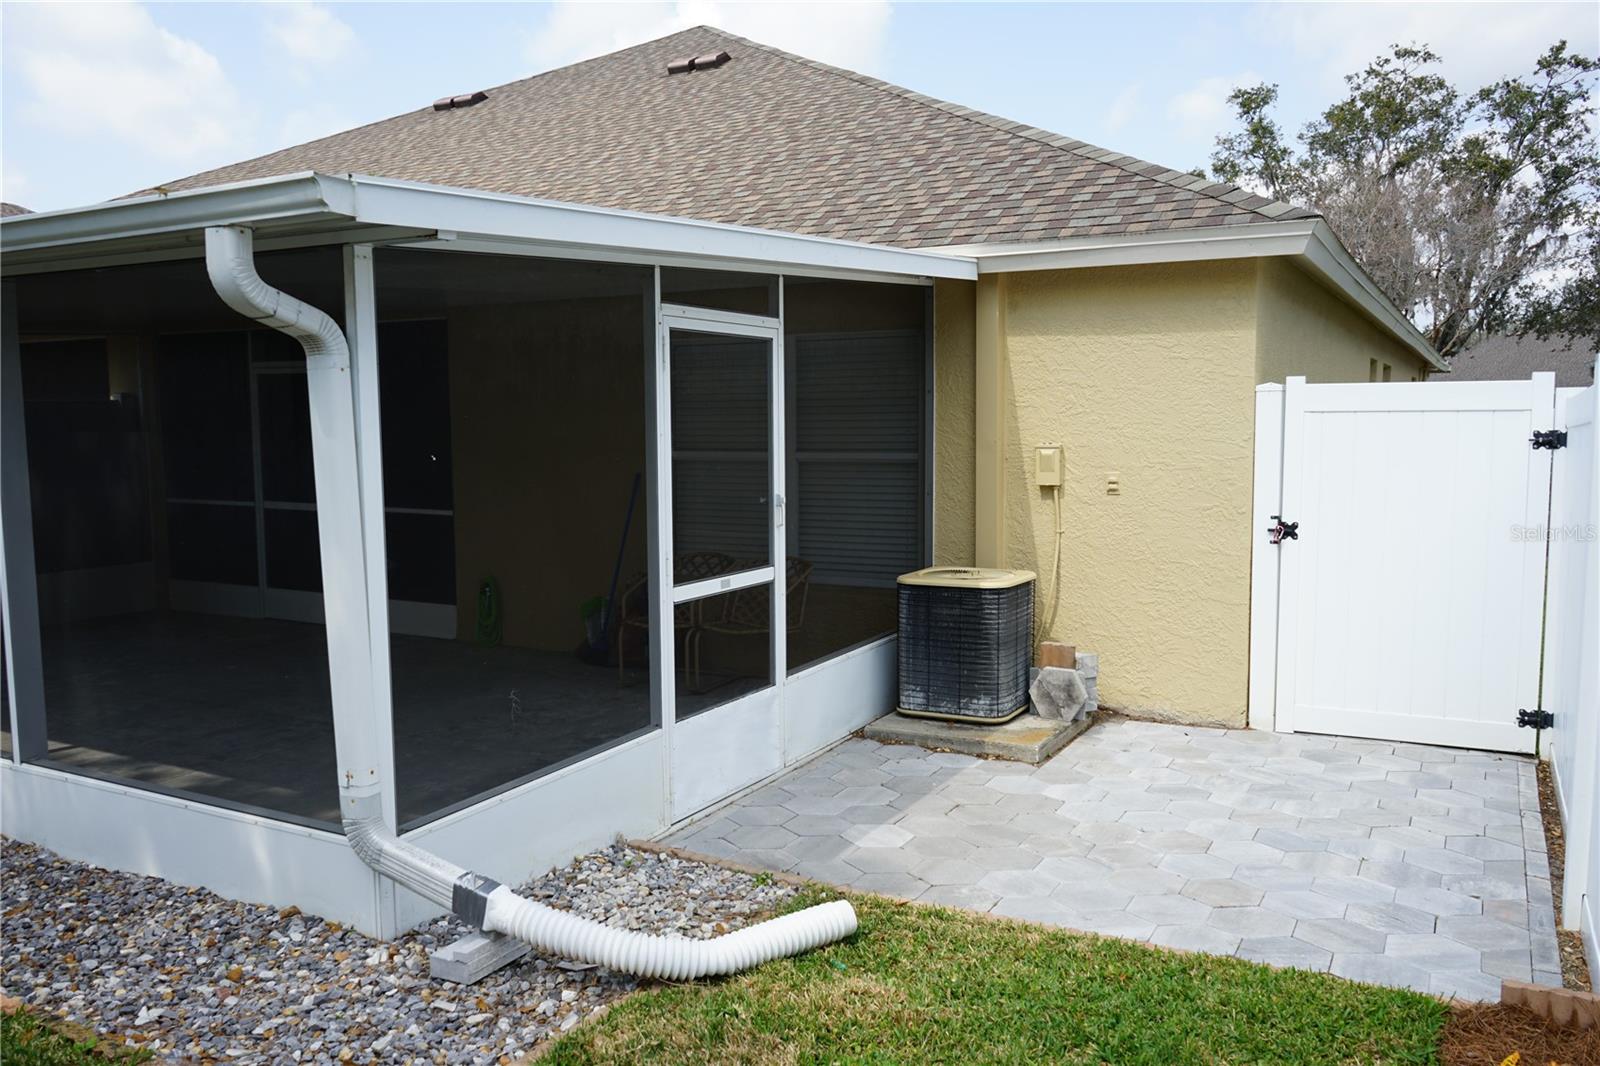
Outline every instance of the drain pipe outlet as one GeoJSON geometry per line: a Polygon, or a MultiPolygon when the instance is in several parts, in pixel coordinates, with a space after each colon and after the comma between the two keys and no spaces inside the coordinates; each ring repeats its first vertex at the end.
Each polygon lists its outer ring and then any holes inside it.
{"type": "MultiPolygon", "coordinates": [[[[848,901],[832,901],[707,940],[648,935],[614,928],[524,899],[498,882],[474,873],[398,838],[383,818],[375,747],[379,724],[376,708],[363,680],[365,671],[329,658],[336,709],[335,734],[343,826],[352,850],[371,868],[476,927],[516,937],[547,953],[644,977],[681,980],[734,973],[773,959],[803,952],[852,935],[859,924],[848,901]]],[[[349,374],[349,348],[342,330],[327,314],[269,285],[258,275],[253,258],[252,232],[246,227],[220,226],[205,230],[206,266],[213,287],[226,304],[244,316],[298,340],[307,355],[309,373],[349,374]]],[[[318,497],[325,502],[323,545],[325,552],[340,521],[360,529],[358,493],[327,490],[357,483],[352,459],[337,448],[313,448],[318,497]],[[333,514],[335,508],[354,508],[355,514],[333,514]]],[[[344,390],[312,390],[313,421],[332,440],[354,439],[353,404],[347,385],[344,390]]],[[[324,559],[324,573],[351,573],[349,558],[324,559]]],[[[350,613],[364,612],[364,596],[338,603],[350,613]]],[[[335,589],[324,590],[330,620],[335,617],[335,589]]]]}

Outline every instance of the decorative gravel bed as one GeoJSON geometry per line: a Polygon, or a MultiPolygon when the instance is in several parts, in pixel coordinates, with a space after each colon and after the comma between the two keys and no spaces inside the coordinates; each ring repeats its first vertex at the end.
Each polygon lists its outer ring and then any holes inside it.
{"type": "MultiPolygon", "coordinates": [[[[593,1014],[639,985],[634,978],[534,954],[468,988],[430,979],[426,952],[468,931],[455,920],[441,919],[388,943],[299,912],[236,902],[196,889],[65,860],[44,849],[7,840],[0,849],[4,886],[0,986],[36,1010],[58,1014],[168,1056],[210,1062],[390,1062],[485,1063],[508,1060],[593,1014]]],[[[531,898],[623,928],[705,938],[763,917],[797,890],[782,882],[617,844],[532,881],[520,889],[531,898]]]]}

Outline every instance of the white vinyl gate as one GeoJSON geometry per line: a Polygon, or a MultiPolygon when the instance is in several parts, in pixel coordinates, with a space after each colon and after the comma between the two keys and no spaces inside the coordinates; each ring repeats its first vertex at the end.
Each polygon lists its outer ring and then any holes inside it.
{"type": "Polygon", "coordinates": [[[1313,732],[1513,752],[1533,752],[1537,731],[1517,726],[1519,710],[1537,708],[1552,451],[1531,446],[1532,435],[1554,424],[1554,375],[1536,374],[1526,381],[1393,383],[1308,385],[1302,377],[1258,392],[1256,508],[1253,550],[1251,722],[1284,731],[1313,732]],[[1267,529],[1280,515],[1296,535],[1273,547],[1267,529]]]}
{"type": "Polygon", "coordinates": [[[1562,925],[1581,930],[1591,973],[1600,973],[1600,808],[1600,465],[1597,461],[1596,415],[1600,389],[1558,389],[1556,426],[1568,434],[1565,446],[1555,453],[1550,531],[1549,598],[1547,613],[1542,707],[1553,715],[1549,749],[1565,832],[1566,858],[1564,876],[1562,925]]]}

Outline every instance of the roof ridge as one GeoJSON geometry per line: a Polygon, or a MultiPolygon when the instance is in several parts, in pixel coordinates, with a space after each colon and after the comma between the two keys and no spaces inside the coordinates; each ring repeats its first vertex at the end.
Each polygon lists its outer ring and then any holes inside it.
{"type": "Polygon", "coordinates": [[[1061,150],[1190,192],[1209,197],[1272,219],[1320,217],[1314,210],[1256,194],[1233,183],[1216,181],[1094,145],[1089,143],[927,95],[859,72],[835,66],[737,35],[710,25],[694,27],[825,73],[845,78],[860,84],[1018,137],[1061,150]]]}

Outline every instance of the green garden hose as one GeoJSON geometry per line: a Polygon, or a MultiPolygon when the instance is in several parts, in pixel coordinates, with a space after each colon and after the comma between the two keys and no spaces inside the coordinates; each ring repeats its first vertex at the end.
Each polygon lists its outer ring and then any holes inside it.
{"type": "Polygon", "coordinates": [[[502,640],[502,626],[500,592],[498,581],[494,576],[488,576],[479,584],[477,606],[476,640],[479,645],[487,647],[495,647],[500,645],[502,640]]]}

